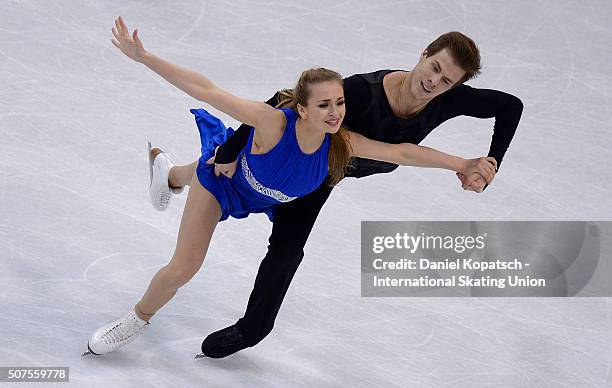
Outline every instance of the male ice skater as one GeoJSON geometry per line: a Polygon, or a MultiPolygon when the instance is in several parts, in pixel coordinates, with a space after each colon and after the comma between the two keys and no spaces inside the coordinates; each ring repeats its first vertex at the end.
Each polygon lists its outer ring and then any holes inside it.
{"type": "MultiPolygon", "coordinates": [[[[495,118],[492,139],[488,155],[495,158],[499,167],[519,123],[523,106],[519,98],[500,91],[473,88],[463,83],[480,73],[480,55],[474,41],[459,32],[450,32],[440,36],[425,49],[412,71],[382,70],[370,73],[353,75],[344,80],[346,107],[345,126],[371,139],[393,143],[408,142],[418,144],[434,129],[446,120],[462,115],[480,118],[495,118]]],[[[279,206],[276,210],[272,233],[269,239],[268,251],[260,266],[245,314],[237,323],[207,336],[202,345],[202,351],[207,357],[221,358],[257,344],[272,330],[276,316],[293,277],[304,255],[303,249],[319,212],[333,189],[324,182],[317,190],[306,196],[279,206]]],[[[250,128],[243,124],[234,135],[219,148],[215,157],[216,170],[231,178],[238,152],[246,145],[250,128]]],[[[356,158],[345,176],[358,177],[394,171],[399,166],[388,163],[356,158]]],[[[486,188],[484,179],[476,173],[468,177],[457,174],[464,189],[479,192],[486,188]]],[[[267,102],[276,106],[278,94],[267,102]]]]}

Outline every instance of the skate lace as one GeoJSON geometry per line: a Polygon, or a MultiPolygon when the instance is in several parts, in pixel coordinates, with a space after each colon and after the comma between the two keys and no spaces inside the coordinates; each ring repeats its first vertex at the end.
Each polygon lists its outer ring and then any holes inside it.
{"type": "Polygon", "coordinates": [[[170,199],[170,193],[168,193],[162,192],[160,195],[160,202],[163,207],[167,206],[168,203],[170,199]]]}
{"type": "Polygon", "coordinates": [[[109,329],[102,337],[102,341],[108,345],[120,343],[127,341],[135,335],[139,334],[148,324],[148,323],[141,328],[133,328],[134,324],[129,324],[132,322],[124,323],[126,322],[121,322],[109,329]]]}
{"type": "MultiPolygon", "coordinates": [[[[166,188],[160,188],[162,189],[158,192],[159,196],[159,202],[158,202],[160,207],[163,208],[167,207],[169,201],[172,194],[168,183],[166,188]]],[[[168,172],[173,165],[173,164],[169,163],[167,168],[168,172]]],[[[159,169],[158,169],[154,171],[159,171],[159,169]]],[[[166,159],[168,159],[167,156],[166,159]]]]}

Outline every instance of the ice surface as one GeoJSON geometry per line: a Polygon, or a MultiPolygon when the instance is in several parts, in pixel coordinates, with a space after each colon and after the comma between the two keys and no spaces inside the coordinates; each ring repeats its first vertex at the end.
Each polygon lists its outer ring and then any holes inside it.
{"type": "MultiPolygon", "coordinates": [[[[72,386],[253,386],[474,387],[598,387],[611,386],[612,333],[609,298],[360,298],[360,220],[610,220],[612,216],[610,151],[612,68],[612,4],[607,1],[313,1],[89,1],[1,1],[0,6],[0,183],[0,366],[70,366],[72,386]],[[131,29],[137,27],[146,48],[164,58],[202,72],[237,95],[264,101],[277,89],[292,86],[303,68],[325,65],[346,75],[386,68],[413,68],[421,49],[441,33],[457,29],[476,39],[483,55],[483,74],[469,85],[503,90],[519,96],[525,104],[522,120],[494,184],[482,194],[461,191],[454,173],[404,167],[391,174],[345,180],[326,203],[306,248],[306,256],[292,283],[271,335],[255,347],[222,360],[193,360],[205,335],[235,322],[243,313],[272,226],[263,214],[220,224],[201,272],[154,318],[147,334],[122,350],[103,357],[80,359],[80,354],[94,329],[121,316],[140,298],[153,274],[171,258],[186,194],[176,198],[164,214],[154,211],[148,201],[147,139],[185,164],[198,158],[198,134],[188,109],[201,105],[144,67],[125,58],[110,42],[113,19],[122,14],[131,29]]],[[[459,117],[442,125],[422,143],[461,156],[474,157],[487,154],[493,121],[459,117]]],[[[237,123],[221,114],[230,126],[237,123]]]]}

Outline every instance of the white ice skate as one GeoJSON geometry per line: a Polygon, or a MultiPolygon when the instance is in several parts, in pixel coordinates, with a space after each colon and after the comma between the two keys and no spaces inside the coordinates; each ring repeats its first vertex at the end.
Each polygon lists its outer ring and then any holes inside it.
{"type": "Polygon", "coordinates": [[[174,164],[170,158],[164,152],[156,148],[152,150],[151,145],[149,141],[148,143],[150,178],[150,183],[149,192],[152,205],[156,210],[163,211],[167,208],[172,195],[173,194],[179,194],[183,191],[184,187],[172,188],[169,185],[169,173],[174,164]]]}
{"type": "Polygon", "coordinates": [[[98,329],[92,336],[87,345],[88,350],[81,355],[86,356],[91,354],[96,355],[102,355],[114,351],[119,348],[132,342],[148,328],[149,323],[139,318],[133,309],[125,316],[98,329]]]}

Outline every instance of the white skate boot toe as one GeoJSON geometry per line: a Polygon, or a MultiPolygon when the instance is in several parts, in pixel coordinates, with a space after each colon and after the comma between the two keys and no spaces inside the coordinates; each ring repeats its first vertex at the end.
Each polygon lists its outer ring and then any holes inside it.
{"type": "Polygon", "coordinates": [[[83,353],[83,356],[90,354],[99,355],[105,354],[113,351],[132,342],[148,328],[149,323],[139,318],[133,310],[125,316],[96,330],[92,336],[88,343],[88,352],[83,353]]]}

